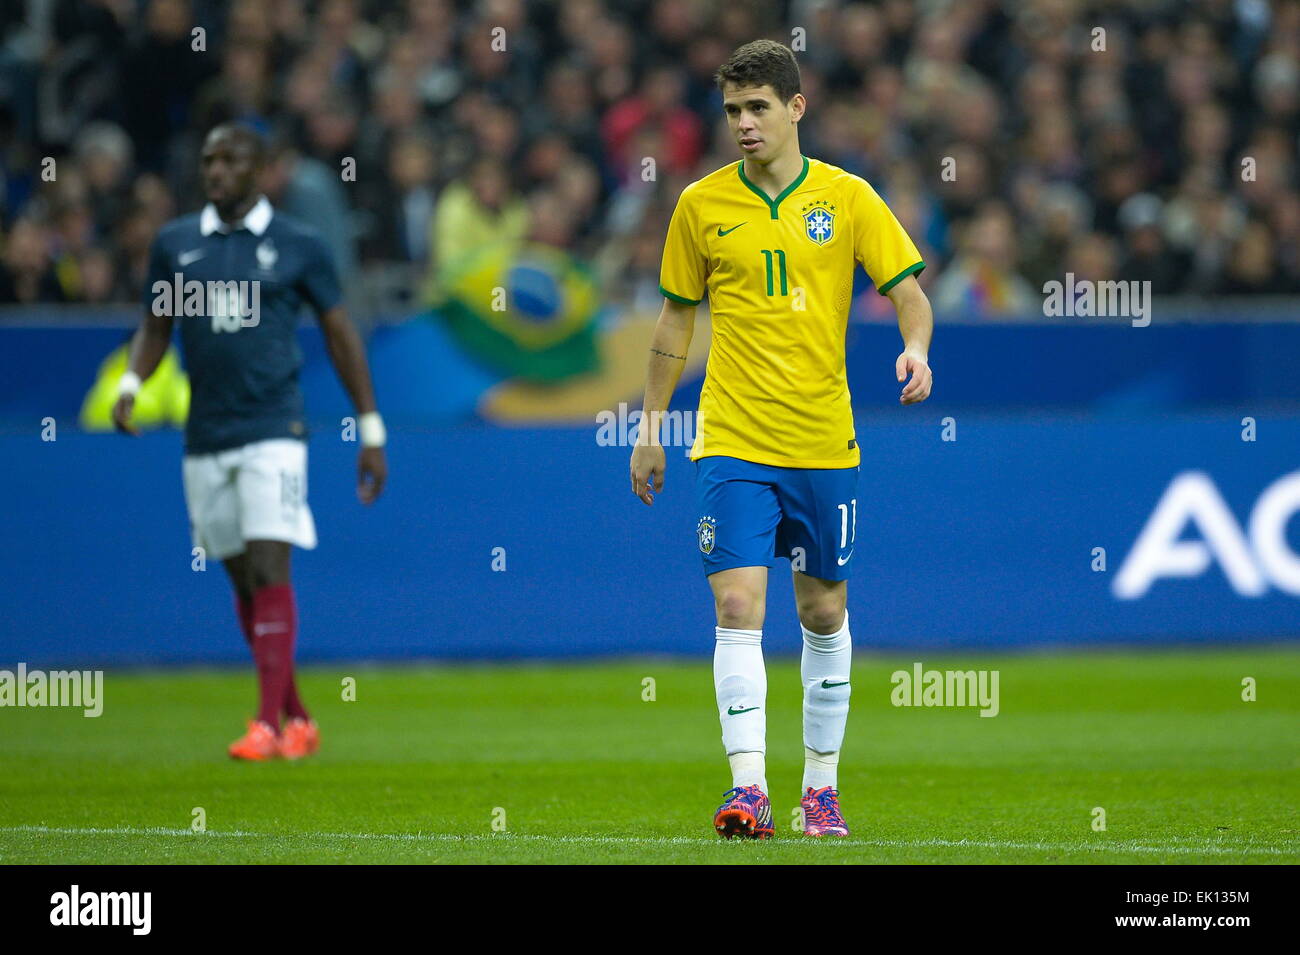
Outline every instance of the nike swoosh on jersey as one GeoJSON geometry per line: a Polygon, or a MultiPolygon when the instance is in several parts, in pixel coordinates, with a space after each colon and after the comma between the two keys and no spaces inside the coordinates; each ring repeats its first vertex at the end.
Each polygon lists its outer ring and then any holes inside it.
{"type": "Polygon", "coordinates": [[[197,249],[179,254],[177,258],[178,265],[183,267],[205,256],[205,250],[201,249],[197,249]]]}
{"type": "Polygon", "coordinates": [[[854,555],[852,549],[847,556],[837,558],[837,564],[840,566],[844,566],[847,562],[854,555]]]}
{"type": "Polygon", "coordinates": [[[734,231],[747,223],[747,220],[739,224],[728,229],[724,230],[719,225],[717,235],[720,237],[724,236],[734,231]]]}

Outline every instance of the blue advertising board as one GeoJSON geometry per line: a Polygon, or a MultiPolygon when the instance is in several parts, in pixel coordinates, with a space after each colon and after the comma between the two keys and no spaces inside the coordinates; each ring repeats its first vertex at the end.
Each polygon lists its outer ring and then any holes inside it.
{"type": "MultiPolygon", "coordinates": [[[[928,405],[857,418],[863,452],[850,602],[855,642],[862,649],[996,648],[1105,643],[1144,645],[1298,639],[1300,621],[1300,418],[1227,415],[1116,417],[981,415],[928,405]]],[[[714,620],[695,538],[693,467],[680,448],[671,449],[665,491],[649,509],[631,496],[620,428],[506,429],[478,425],[392,431],[389,486],[379,504],[365,509],[355,496],[355,446],[322,429],[312,437],[310,499],[319,529],[320,547],[294,555],[302,659],[499,658],[712,652],[714,620]]],[[[234,661],[245,657],[224,572],[214,564],[195,570],[180,486],[180,436],[169,432],[132,439],[67,431],[46,442],[36,428],[0,436],[4,545],[0,550],[0,665],[234,661]]],[[[764,640],[769,653],[796,652],[800,642],[785,562],[773,576],[764,640]]]]}

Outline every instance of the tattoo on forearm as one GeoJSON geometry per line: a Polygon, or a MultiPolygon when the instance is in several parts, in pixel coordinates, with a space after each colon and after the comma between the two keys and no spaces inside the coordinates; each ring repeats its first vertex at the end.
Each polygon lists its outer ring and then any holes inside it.
{"type": "Polygon", "coordinates": [[[677,355],[666,352],[653,347],[649,350],[654,354],[657,354],[671,359],[682,360],[686,360],[686,355],[677,355]]]}

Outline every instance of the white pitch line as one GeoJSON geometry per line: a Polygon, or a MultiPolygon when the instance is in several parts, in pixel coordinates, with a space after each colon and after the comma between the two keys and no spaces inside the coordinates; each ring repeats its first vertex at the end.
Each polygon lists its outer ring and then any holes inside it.
{"type": "MultiPolygon", "coordinates": [[[[553,836],[537,834],[496,834],[299,832],[265,833],[236,830],[211,830],[198,834],[189,829],[160,827],[74,828],[35,826],[0,827],[0,833],[39,833],[61,835],[109,835],[207,838],[363,840],[380,841],[451,843],[525,842],[594,845],[720,845],[721,841],[715,838],[686,836],[655,838],[604,836],[553,836]]],[[[1095,845],[935,839],[905,840],[849,839],[825,839],[822,844],[890,848],[975,848],[1087,853],[1118,852],[1187,855],[1208,854],[1230,856],[1253,855],[1288,855],[1294,854],[1272,846],[1231,846],[1140,845],[1118,842],[1099,843],[1095,845]]],[[[802,837],[765,841],[768,846],[806,845],[802,837]]]]}

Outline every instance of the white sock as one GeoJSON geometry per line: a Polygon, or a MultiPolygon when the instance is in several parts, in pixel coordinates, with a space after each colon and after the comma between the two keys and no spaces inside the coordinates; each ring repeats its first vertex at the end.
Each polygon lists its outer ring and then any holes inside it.
{"type": "Polygon", "coordinates": [[[764,793],[768,793],[767,782],[765,776],[765,754],[760,752],[740,752],[728,755],[728,760],[731,768],[733,780],[733,787],[741,787],[757,785],[764,793]]]}
{"type": "Polygon", "coordinates": [[[837,769],[839,758],[839,752],[821,754],[811,749],[805,748],[805,769],[803,779],[803,786],[805,790],[809,788],[816,790],[826,786],[837,787],[837,769]]]}
{"type": "Polygon", "coordinates": [[[761,647],[762,631],[717,627],[715,631],[714,680],[724,747],[732,768],[734,786],[759,785],[766,794],[765,763],[766,698],[767,682],[761,647]]]}
{"type": "Polygon", "coordinates": [[[804,787],[818,789],[827,786],[837,786],[837,767],[849,710],[852,645],[847,611],[843,624],[834,634],[822,635],[803,628],[803,650],[801,660],[801,676],[804,690],[803,707],[805,757],[804,787]]]}

